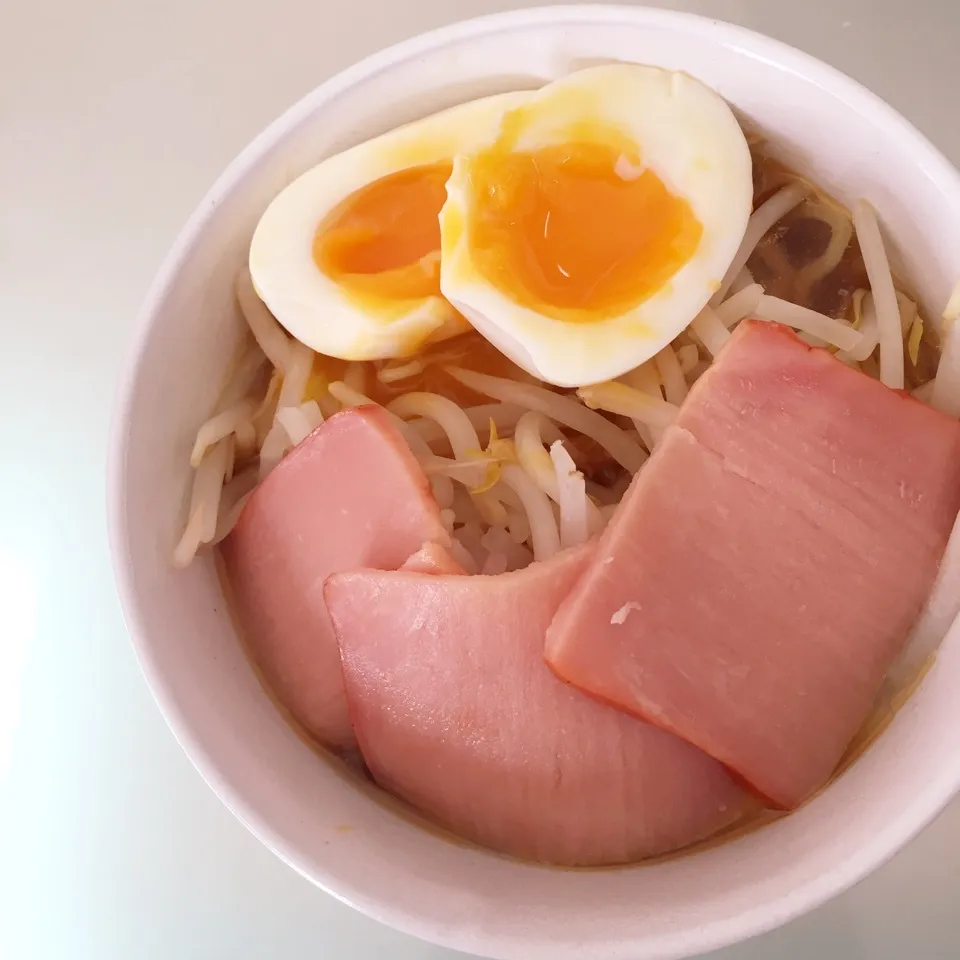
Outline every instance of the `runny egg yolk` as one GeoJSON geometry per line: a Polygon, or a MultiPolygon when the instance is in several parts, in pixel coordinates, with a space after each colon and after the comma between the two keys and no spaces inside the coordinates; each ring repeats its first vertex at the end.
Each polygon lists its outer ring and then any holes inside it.
{"type": "Polygon", "coordinates": [[[653,170],[641,168],[637,152],[626,156],[620,144],[584,141],[544,147],[527,152],[505,151],[497,147],[470,158],[469,241],[473,261],[485,278],[519,304],[560,320],[587,322],[620,315],[655,294],[694,255],[704,230],[687,200],[672,193],[653,170]]]}
{"type": "Polygon", "coordinates": [[[317,228],[313,243],[313,259],[323,273],[345,288],[359,294],[385,301],[415,300],[440,295],[439,276],[440,233],[438,215],[446,199],[446,184],[453,167],[449,162],[407,168],[378,179],[351,194],[330,213],[317,228]]]}

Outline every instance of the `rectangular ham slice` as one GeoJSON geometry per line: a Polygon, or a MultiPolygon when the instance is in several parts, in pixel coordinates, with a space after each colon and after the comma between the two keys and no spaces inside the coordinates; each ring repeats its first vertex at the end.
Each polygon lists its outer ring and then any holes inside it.
{"type": "Polygon", "coordinates": [[[396,569],[427,542],[447,543],[449,539],[421,468],[384,410],[370,406],[345,411],[329,419],[286,456],[251,495],[234,530],[220,548],[251,654],[277,698],[315,739],[339,751],[356,746],[344,694],[338,647],[323,598],[323,582],[334,572],[362,567],[396,569]]]}
{"type": "Polygon", "coordinates": [[[931,585],[960,503],[960,425],[952,419],[843,365],[824,350],[809,348],[783,327],[750,321],[741,325],[708,372],[700,379],[602,536],[591,564],[558,612],[547,635],[546,657],[558,675],[611,704],[657,723],[721,760],[777,806],[794,808],[827,780],[863,720],[931,585]]]}
{"type": "Polygon", "coordinates": [[[431,573],[361,571],[330,576],[324,593],[340,642],[347,696],[361,752],[375,780],[454,832],[505,853],[545,862],[573,865],[625,862],[672,850],[709,835],[744,813],[746,798],[719,764],[679,738],[596,702],[558,680],[542,661],[544,633],[555,611],[588,562],[590,545],[512,573],[468,576],[431,573]]]}

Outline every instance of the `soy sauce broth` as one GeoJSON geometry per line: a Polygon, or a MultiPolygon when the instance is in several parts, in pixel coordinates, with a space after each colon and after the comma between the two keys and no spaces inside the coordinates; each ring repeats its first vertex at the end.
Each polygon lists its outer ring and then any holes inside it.
{"type": "MultiPolygon", "coordinates": [[[[790,182],[803,181],[810,191],[809,196],[782,218],[762,239],[748,261],[747,266],[755,281],[763,286],[766,294],[786,300],[838,319],[855,322],[854,302],[856,291],[869,289],[869,282],[850,213],[846,208],[781,162],[765,153],[762,139],[751,143],[754,189],[753,205],[755,209],[790,182]]],[[[916,365],[905,355],[905,382],[907,389],[912,390],[933,378],[939,358],[939,340],[932,324],[924,321],[916,365]]],[[[916,298],[898,278],[893,277],[898,292],[916,303],[916,298]]]]}

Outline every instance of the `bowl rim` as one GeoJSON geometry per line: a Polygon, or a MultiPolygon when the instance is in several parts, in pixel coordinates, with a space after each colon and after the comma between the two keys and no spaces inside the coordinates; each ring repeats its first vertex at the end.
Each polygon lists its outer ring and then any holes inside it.
{"type": "MultiPolygon", "coordinates": [[[[249,170],[299,123],[355,83],[448,44],[494,33],[543,25],[622,24],[661,26],[678,33],[704,37],[788,70],[825,89],[851,109],[871,112],[880,124],[900,133],[905,151],[917,168],[960,199],[960,173],[927,137],[883,99],[841,71],[785,43],[744,27],[694,13],[622,4],[565,4],[529,7],[462,20],[426,31],[370,54],[320,83],[259,132],[221,173],[180,230],[149,287],[135,322],[121,367],[115,394],[107,455],[106,498],[109,549],[124,622],[146,683],[171,731],[202,778],[224,804],[265,846],[302,876],[342,902],[402,932],[457,950],[483,950],[487,956],[513,957],[520,948],[530,957],[541,948],[553,960],[580,956],[583,945],[504,937],[489,930],[478,938],[450,926],[440,929],[361,890],[344,888],[333,869],[318,869],[291,846],[231,787],[178,704],[174,684],[157,665],[149,638],[156,632],[143,615],[128,548],[129,533],[124,480],[130,435],[130,410],[158,311],[218,205],[241,185],[249,170]]],[[[830,870],[778,897],[700,926],[631,943],[644,949],[645,958],[667,960],[715,950],[772,930],[844,892],[889,859],[926,827],[960,790],[960,762],[953,771],[942,772],[866,849],[830,870]]]]}

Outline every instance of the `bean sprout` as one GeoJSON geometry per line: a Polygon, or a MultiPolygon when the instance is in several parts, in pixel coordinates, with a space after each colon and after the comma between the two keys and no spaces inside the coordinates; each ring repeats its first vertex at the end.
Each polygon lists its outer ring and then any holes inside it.
{"type": "Polygon", "coordinates": [[[556,522],[549,498],[533,481],[525,471],[516,464],[504,466],[502,475],[504,483],[516,493],[523,505],[530,525],[533,550],[535,560],[545,560],[555,555],[560,550],[560,541],[556,522]]]}
{"type": "Polygon", "coordinates": [[[418,417],[424,417],[436,421],[445,432],[457,459],[466,460],[480,451],[480,443],[476,430],[462,407],[450,400],[437,394],[421,392],[414,392],[401,395],[389,403],[385,409],[405,421],[418,417]]]}
{"type": "Polygon", "coordinates": [[[705,306],[691,323],[691,327],[712,357],[716,357],[730,338],[730,332],[710,306],[705,306]]]}
{"type": "Polygon", "coordinates": [[[842,351],[838,356],[843,360],[850,360],[860,364],[873,354],[879,343],[879,329],[872,295],[868,290],[860,301],[860,322],[859,331],[861,335],[861,341],[851,351],[842,351]]]}
{"type": "Polygon", "coordinates": [[[664,430],[675,420],[680,408],[661,399],[657,399],[622,383],[610,381],[578,389],[578,395],[587,405],[641,421],[653,429],[664,430]]]}
{"type": "Polygon", "coordinates": [[[600,415],[585,408],[576,401],[541,387],[519,383],[456,367],[446,367],[447,371],[456,379],[470,388],[503,401],[527,407],[590,437],[606,449],[615,460],[631,473],[635,473],[647,458],[641,446],[620,429],[600,415]]]}
{"type": "Polygon", "coordinates": [[[323,417],[317,402],[310,400],[297,407],[286,407],[278,411],[277,419],[288,435],[290,443],[295,446],[302,442],[313,430],[323,422],[323,417]]]}
{"type": "Polygon", "coordinates": [[[282,372],[286,371],[289,365],[292,342],[256,292],[248,269],[244,267],[239,273],[236,284],[236,297],[243,315],[260,348],[274,367],[282,372]]]}
{"type": "Polygon", "coordinates": [[[231,407],[206,421],[199,429],[190,458],[191,467],[197,468],[209,448],[219,441],[230,435],[236,435],[237,443],[245,449],[252,450],[256,440],[256,433],[252,419],[256,407],[252,400],[242,400],[231,407]]]}
{"type": "Polygon", "coordinates": [[[880,381],[893,389],[902,389],[904,385],[904,361],[900,314],[888,259],[884,247],[875,211],[867,201],[861,200],[854,205],[853,218],[862,255],[873,295],[879,332],[880,364],[880,381]]]}
{"type": "Polygon", "coordinates": [[[760,284],[752,283],[733,294],[715,309],[715,313],[725,327],[731,328],[744,319],[750,316],[757,308],[765,289],[760,284]]]}
{"type": "Polygon", "coordinates": [[[852,351],[861,341],[861,334],[847,323],[784,300],[764,294],[761,298],[754,314],[757,319],[781,323],[818,338],[843,350],[852,351]]]}
{"type": "Polygon", "coordinates": [[[584,477],[578,470],[561,442],[557,441],[550,447],[550,455],[555,471],[555,482],[559,491],[558,503],[560,510],[560,544],[564,549],[582,544],[587,540],[589,533],[588,512],[588,504],[592,505],[586,496],[584,477]]]}
{"type": "Polygon", "coordinates": [[[218,514],[224,479],[228,469],[228,461],[232,455],[233,437],[225,437],[208,450],[194,474],[186,528],[174,551],[173,561],[176,566],[183,567],[188,565],[201,545],[212,540],[216,532],[218,514]]]}
{"type": "Polygon", "coordinates": [[[688,387],[678,360],[671,346],[667,345],[655,356],[654,361],[663,386],[667,401],[678,406],[684,401],[688,391],[688,387]]]}

